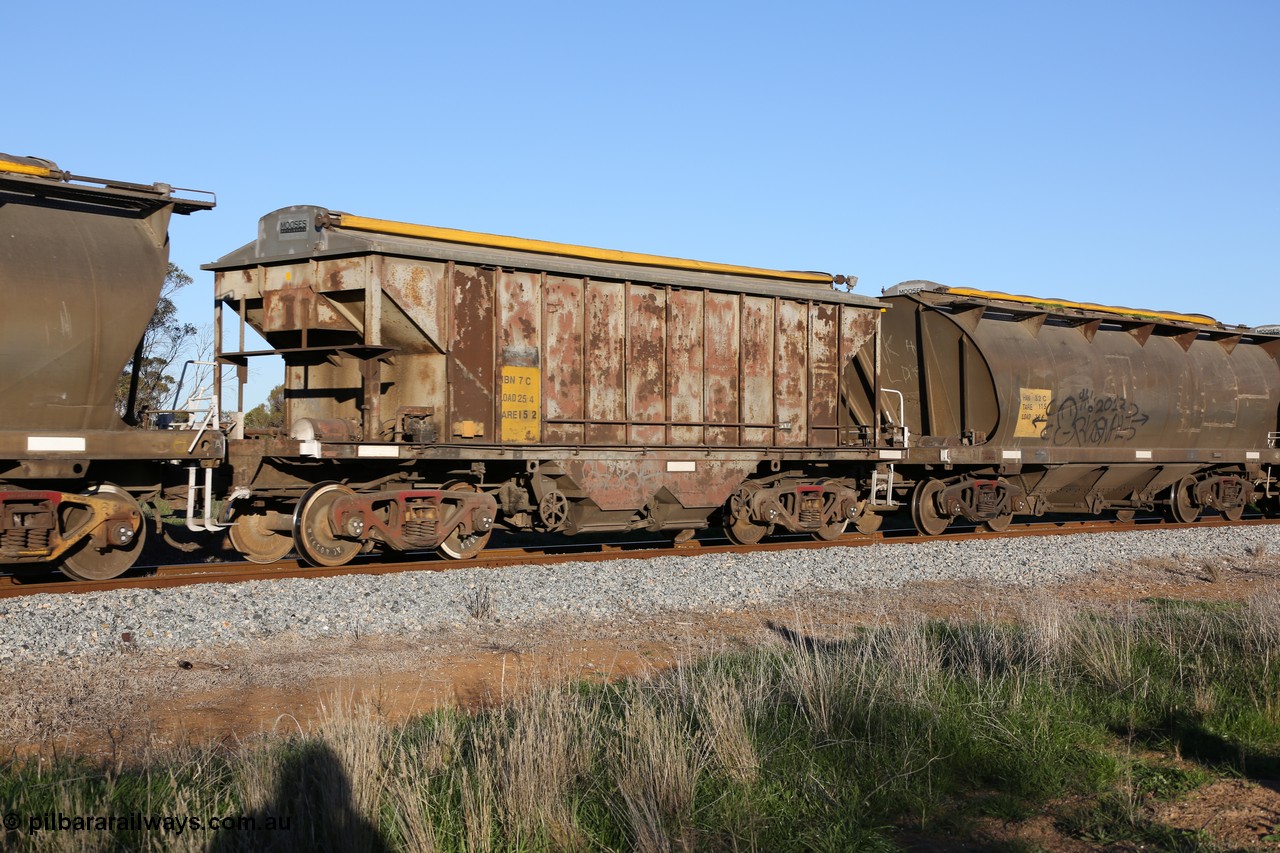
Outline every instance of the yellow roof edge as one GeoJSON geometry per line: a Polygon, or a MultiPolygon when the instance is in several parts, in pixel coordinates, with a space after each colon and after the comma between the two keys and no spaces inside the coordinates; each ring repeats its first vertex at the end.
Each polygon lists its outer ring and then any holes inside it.
{"type": "Polygon", "coordinates": [[[0,171],[42,177],[47,177],[54,173],[50,167],[16,162],[0,157],[0,171]]]}
{"type": "Polygon", "coordinates": [[[335,212],[336,224],[343,228],[473,245],[559,255],[585,259],[695,271],[814,283],[831,284],[835,278],[830,274],[815,272],[794,272],[708,262],[545,241],[368,218],[335,212]]]}
{"type": "Polygon", "coordinates": [[[1046,298],[1016,295],[968,288],[948,288],[947,293],[955,295],[994,299],[1003,301],[1059,307],[1175,322],[1212,326],[1222,325],[1217,320],[1203,316],[1154,311],[1046,298]]]}

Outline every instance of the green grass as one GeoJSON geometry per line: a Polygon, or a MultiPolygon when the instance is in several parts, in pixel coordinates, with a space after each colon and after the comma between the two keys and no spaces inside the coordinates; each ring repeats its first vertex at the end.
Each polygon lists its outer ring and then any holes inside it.
{"type": "Polygon", "coordinates": [[[544,685],[503,706],[471,716],[448,710],[391,728],[360,709],[340,709],[313,733],[252,749],[192,751],[140,766],[106,769],[72,761],[10,764],[0,769],[0,797],[14,813],[243,815],[292,821],[289,831],[79,834],[10,832],[5,841],[14,849],[282,849],[443,850],[639,849],[644,850],[893,850],[905,838],[968,837],[988,818],[1012,822],[1048,810],[1062,833],[1092,844],[1129,843],[1170,850],[1213,849],[1212,838],[1153,823],[1148,805],[1181,797],[1220,776],[1280,777],[1280,615],[1274,598],[1239,606],[1203,606],[1163,600],[1122,615],[1063,615],[1047,608],[1016,623],[917,623],[864,630],[837,641],[798,640],[769,650],[717,657],[646,680],[610,684],[544,685]]]}

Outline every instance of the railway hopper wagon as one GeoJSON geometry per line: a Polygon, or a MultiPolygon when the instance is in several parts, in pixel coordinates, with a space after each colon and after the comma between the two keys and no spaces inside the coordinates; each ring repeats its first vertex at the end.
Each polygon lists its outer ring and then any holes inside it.
{"type": "Polygon", "coordinates": [[[270,562],[294,548],[313,565],[341,565],[371,547],[402,551],[435,549],[454,559],[474,555],[495,527],[568,534],[639,529],[684,535],[723,520],[732,537],[753,543],[775,528],[834,538],[866,512],[869,498],[858,475],[877,459],[882,437],[872,370],[881,302],[833,289],[832,275],[738,267],[374,220],[302,205],[263,216],[257,240],[205,267],[215,272],[218,339],[240,340],[219,360],[242,371],[256,355],[280,355],[285,362],[284,406],[287,435],[232,442],[234,546],[251,560],[270,562]],[[245,327],[253,327],[270,345],[266,350],[246,350],[245,327]]]}
{"type": "Polygon", "coordinates": [[[146,536],[140,504],[161,493],[175,479],[179,488],[187,467],[220,465],[225,452],[223,435],[215,427],[199,431],[149,430],[128,426],[115,411],[115,396],[122,372],[139,347],[158,300],[168,268],[168,224],[173,213],[188,214],[213,207],[212,201],[179,197],[165,184],[144,185],[73,176],[49,161],[0,155],[0,326],[0,565],[57,565],[72,578],[99,579],[117,576],[134,564],[146,536]]]}
{"type": "Polygon", "coordinates": [[[908,432],[907,446],[894,472],[896,502],[908,505],[920,531],[937,534],[958,518],[1001,530],[1018,514],[1113,512],[1123,518],[1142,510],[1162,509],[1174,521],[1193,521],[1206,509],[1237,520],[1251,502],[1276,514],[1280,388],[1280,330],[1227,326],[1202,316],[1115,308],[946,287],[929,282],[908,282],[888,290],[883,298],[890,305],[882,324],[880,385],[895,401],[895,418],[908,432]]]}

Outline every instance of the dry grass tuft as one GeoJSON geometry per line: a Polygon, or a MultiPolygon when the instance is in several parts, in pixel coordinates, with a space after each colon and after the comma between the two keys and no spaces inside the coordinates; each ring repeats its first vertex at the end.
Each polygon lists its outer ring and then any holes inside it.
{"type": "Polygon", "coordinates": [[[748,719],[747,704],[748,700],[741,685],[731,680],[722,673],[714,673],[701,684],[695,696],[694,711],[701,723],[703,736],[710,756],[728,778],[739,784],[749,786],[759,777],[760,761],[754,742],[754,733],[748,719]]]}
{"type": "Polygon", "coordinates": [[[442,848],[433,815],[434,808],[431,799],[423,795],[430,779],[419,766],[417,773],[410,771],[403,773],[391,781],[388,793],[392,806],[396,830],[402,839],[405,850],[411,853],[434,853],[442,848]]]}
{"type": "Polygon", "coordinates": [[[1135,690],[1140,692],[1145,681],[1144,674],[1138,671],[1135,653],[1136,632],[1134,624],[1135,614],[1131,611],[1113,621],[1086,614],[1070,623],[1066,637],[1069,656],[1083,671],[1085,676],[1105,689],[1116,694],[1125,694],[1135,690]]]}
{"type": "Polygon", "coordinates": [[[579,847],[580,834],[566,795],[577,782],[589,773],[598,744],[599,702],[584,701],[580,694],[560,686],[541,685],[484,721],[474,745],[477,755],[484,755],[495,778],[491,787],[505,825],[519,833],[548,839],[559,848],[579,847]]]}
{"type": "Polygon", "coordinates": [[[1046,597],[1032,600],[1022,605],[1017,621],[1024,629],[1028,661],[1037,672],[1044,674],[1055,672],[1063,665],[1071,624],[1079,618],[1079,614],[1072,608],[1061,602],[1046,597]]]}
{"type": "Polygon", "coordinates": [[[620,815],[629,829],[634,850],[651,852],[693,848],[692,821],[694,797],[699,779],[707,764],[707,748],[704,742],[694,736],[676,710],[666,703],[653,701],[650,691],[642,690],[627,697],[622,720],[617,725],[616,740],[610,747],[609,771],[621,796],[624,814],[620,815]]]}

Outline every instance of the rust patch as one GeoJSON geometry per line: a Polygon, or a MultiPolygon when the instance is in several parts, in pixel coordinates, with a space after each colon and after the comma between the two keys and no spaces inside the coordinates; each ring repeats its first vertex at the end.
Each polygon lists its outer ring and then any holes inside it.
{"type": "MultiPolygon", "coordinates": [[[[548,422],[560,419],[583,419],[585,415],[585,387],[583,322],[585,311],[583,281],[549,276],[544,292],[543,307],[543,327],[545,339],[544,378],[544,410],[548,422]]],[[[584,437],[584,424],[546,424],[545,443],[575,445],[582,444],[584,437]]]]}
{"type": "Polygon", "coordinates": [[[482,434],[493,435],[494,393],[494,299],[493,274],[489,271],[460,266],[454,269],[452,279],[453,342],[449,370],[452,409],[446,422],[473,421],[481,424],[482,434]]]}
{"type": "Polygon", "coordinates": [[[663,422],[666,418],[665,358],[666,354],[665,339],[666,314],[665,293],[657,288],[629,284],[627,299],[627,388],[631,425],[627,443],[635,445],[658,446],[665,444],[665,426],[637,426],[646,422],[663,422]]]}
{"type": "Polygon", "coordinates": [[[536,273],[499,273],[498,288],[498,317],[497,330],[499,349],[501,396],[500,414],[502,425],[500,436],[504,443],[532,444],[541,441],[542,396],[543,390],[540,352],[541,292],[541,278],[536,273]]]}
{"type": "MultiPolygon", "coordinates": [[[[739,355],[741,314],[738,297],[729,294],[707,293],[705,297],[705,327],[708,332],[705,339],[705,385],[707,422],[712,423],[735,424],[740,422],[740,384],[739,355]]],[[[739,444],[739,429],[735,427],[707,428],[706,441],[709,446],[733,446],[739,444]]]]}
{"type": "MultiPolygon", "coordinates": [[[[774,304],[773,299],[745,296],[742,298],[741,381],[741,407],[743,422],[755,424],[772,424],[774,420],[774,304]]],[[[766,446],[772,443],[773,429],[753,427],[742,429],[743,444],[750,446],[766,446]]]]}
{"type": "Polygon", "coordinates": [[[364,290],[366,282],[367,259],[363,257],[351,257],[347,258],[329,258],[321,262],[319,274],[313,286],[317,292],[326,292],[346,290],[364,290]]]}
{"type": "Polygon", "coordinates": [[[497,332],[501,349],[505,351],[510,348],[531,348],[536,350],[540,343],[541,295],[541,279],[535,273],[499,273],[498,291],[499,319],[497,332]]]}
{"type": "Polygon", "coordinates": [[[304,284],[290,284],[280,288],[266,291],[263,295],[263,331],[270,332],[313,330],[356,332],[356,327],[325,297],[317,293],[310,287],[304,284]]]}
{"type": "Polygon", "coordinates": [[[357,420],[362,396],[362,376],[359,362],[354,359],[340,359],[336,364],[330,363],[287,366],[285,374],[286,423],[292,423],[300,418],[357,420]]]}
{"type": "MultiPolygon", "coordinates": [[[[673,291],[668,298],[667,361],[668,406],[671,420],[676,423],[684,422],[699,423],[704,420],[703,402],[704,378],[703,343],[706,332],[703,320],[703,290],[673,291]]],[[[704,441],[703,427],[688,427],[672,426],[669,435],[669,443],[675,445],[698,445],[704,441]]]]}
{"type": "Polygon", "coordinates": [[[842,347],[846,359],[852,358],[875,333],[879,324],[879,311],[875,309],[867,309],[844,305],[840,307],[842,339],[842,347]]]}
{"type": "Polygon", "coordinates": [[[427,349],[417,335],[424,337],[430,348],[441,353],[445,348],[442,329],[444,298],[443,268],[440,264],[385,257],[382,266],[382,287],[390,301],[415,328],[402,328],[403,322],[383,305],[384,342],[403,350],[416,351],[427,349]]]}
{"type": "Polygon", "coordinates": [[[572,461],[563,464],[566,472],[575,482],[583,494],[591,499],[603,510],[639,510],[665,486],[686,508],[720,507],[732,492],[756,467],[755,461],[725,461],[698,459],[695,471],[670,471],[667,460],[646,459],[642,460],[626,460],[572,461]]]}
{"type": "Polygon", "coordinates": [[[564,470],[577,485],[581,493],[594,501],[602,510],[637,510],[642,508],[660,485],[654,487],[654,470],[645,470],[655,465],[654,461],[610,460],[593,460],[589,461],[570,461],[561,464],[564,470]]]}
{"type": "Polygon", "coordinates": [[[719,507],[725,504],[729,497],[757,467],[757,462],[697,460],[695,472],[665,472],[665,484],[674,496],[687,508],[702,507],[719,507]]]}
{"type": "Polygon", "coordinates": [[[591,445],[624,445],[626,438],[626,426],[606,422],[624,422],[626,391],[624,367],[625,363],[626,331],[623,285],[619,283],[589,281],[586,287],[586,339],[587,364],[584,378],[587,418],[595,422],[586,426],[586,442],[591,445]]]}
{"type": "MultiPolygon", "coordinates": [[[[447,382],[445,376],[446,356],[439,354],[406,354],[397,357],[393,367],[384,367],[382,388],[384,417],[405,408],[428,408],[438,415],[445,411],[447,382]],[[395,381],[388,381],[393,376],[395,381]]],[[[435,422],[439,425],[439,418],[432,418],[435,422]]]]}
{"type": "Polygon", "coordinates": [[[774,377],[775,415],[778,426],[774,438],[778,445],[790,446],[807,444],[808,418],[807,406],[808,364],[808,309],[803,302],[778,301],[777,306],[777,348],[774,377]]]}
{"type": "Polygon", "coordinates": [[[837,444],[836,419],[838,391],[838,344],[836,320],[838,311],[837,306],[815,303],[809,309],[809,382],[811,394],[809,402],[810,429],[809,440],[810,446],[833,446],[837,444]]]}

